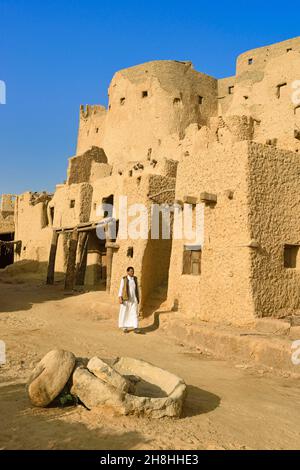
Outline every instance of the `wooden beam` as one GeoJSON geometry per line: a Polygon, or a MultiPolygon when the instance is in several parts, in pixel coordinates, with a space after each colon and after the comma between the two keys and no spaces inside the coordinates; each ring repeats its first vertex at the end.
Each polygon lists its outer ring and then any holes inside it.
{"type": "Polygon", "coordinates": [[[78,228],[78,232],[86,232],[91,231],[96,229],[96,225],[92,225],[94,226],[86,227],[80,227],[78,228]]]}
{"type": "Polygon", "coordinates": [[[48,265],[47,278],[46,283],[50,285],[54,283],[55,263],[57,248],[59,234],[55,231],[53,231],[51,245],[48,265]]]}
{"type": "Polygon", "coordinates": [[[76,257],[78,241],[78,231],[74,230],[70,239],[69,244],[69,249],[67,263],[67,267],[65,279],[65,290],[71,290],[74,288],[75,278],[75,271],[76,257]]]}
{"type": "Polygon", "coordinates": [[[120,245],[115,242],[106,242],[105,247],[108,248],[116,249],[116,250],[120,248],[120,245]]]}

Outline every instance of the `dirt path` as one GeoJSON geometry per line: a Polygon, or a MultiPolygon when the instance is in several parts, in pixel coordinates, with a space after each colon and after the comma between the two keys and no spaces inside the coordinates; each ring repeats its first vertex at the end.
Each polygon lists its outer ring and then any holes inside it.
{"type": "Polygon", "coordinates": [[[0,284],[0,338],[7,343],[7,365],[0,367],[0,449],[164,449],[300,449],[300,404],[299,381],[289,378],[276,377],[252,368],[241,368],[239,364],[232,364],[207,358],[165,336],[161,330],[151,325],[151,319],[147,320],[147,335],[124,335],[116,328],[117,306],[109,303],[105,293],[93,292],[66,297],[59,286],[51,286],[22,284],[0,284]],[[34,409],[27,400],[24,384],[30,370],[43,355],[55,347],[72,350],[77,356],[89,357],[97,355],[103,358],[126,355],[144,359],[169,370],[184,378],[188,386],[188,394],[185,405],[183,418],[179,420],[164,419],[151,421],[145,418],[121,417],[87,410],[82,407],[63,409],[34,409]]]}

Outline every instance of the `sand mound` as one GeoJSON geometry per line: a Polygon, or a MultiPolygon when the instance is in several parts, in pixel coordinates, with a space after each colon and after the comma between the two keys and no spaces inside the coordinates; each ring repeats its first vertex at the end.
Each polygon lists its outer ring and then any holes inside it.
{"type": "Polygon", "coordinates": [[[33,260],[22,260],[9,265],[3,269],[0,269],[0,281],[6,283],[15,282],[19,283],[33,279],[37,280],[45,279],[46,274],[47,264],[43,263],[33,260]]]}

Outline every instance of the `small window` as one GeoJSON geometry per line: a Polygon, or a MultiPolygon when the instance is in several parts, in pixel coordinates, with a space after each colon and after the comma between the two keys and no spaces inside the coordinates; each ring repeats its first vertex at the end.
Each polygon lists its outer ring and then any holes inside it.
{"type": "Polygon", "coordinates": [[[127,257],[129,257],[133,258],[133,247],[131,246],[127,248],[127,257]]]}
{"type": "Polygon", "coordinates": [[[142,91],[142,98],[144,98],[148,97],[148,91],[142,91]]]}
{"type": "Polygon", "coordinates": [[[244,99],[247,100],[248,98],[248,96],[246,95],[244,95],[244,99]]]}
{"type": "Polygon", "coordinates": [[[203,104],[203,97],[199,95],[198,96],[198,103],[199,105],[203,104]]]}
{"type": "Polygon", "coordinates": [[[50,225],[53,225],[54,219],[55,208],[54,207],[50,207],[50,225]]]}
{"type": "Polygon", "coordinates": [[[285,83],[280,83],[282,84],[277,85],[276,90],[276,95],[279,100],[280,97],[282,92],[282,88],[287,86],[287,85],[286,81],[285,83]]]}
{"type": "Polygon", "coordinates": [[[99,128],[96,128],[95,131],[97,134],[99,132],[99,128]]]}
{"type": "Polygon", "coordinates": [[[293,269],[299,268],[300,261],[299,258],[299,251],[300,245],[291,245],[288,244],[284,245],[284,267],[287,268],[295,268],[293,269]]]}
{"type": "Polygon", "coordinates": [[[253,63],[253,58],[249,58],[248,61],[248,65],[254,64],[253,63]]]}
{"type": "Polygon", "coordinates": [[[300,140],[300,130],[298,129],[294,129],[294,138],[298,140],[300,140]]]}
{"type": "Polygon", "coordinates": [[[173,104],[175,105],[179,105],[181,101],[181,99],[177,97],[175,99],[174,97],[173,104]]]}
{"type": "Polygon", "coordinates": [[[75,200],[73,199],[74,200],[70,200],[70,208],[74,208],[75,206],[75,200]]]}
{"type": "Polygon", "coordinates": [[[120,105],[124,105],[125,103],[125,97],[121,97],[123,98],[120,98],[120,105]]]}
{"type": "Polygon", "coordinates": [[[195,275],[200,275],[201,271],[201,249],[198,247],[186,246],[185,248],[184,246],[183,259],[183,269],[182,273],[184,274],[195,275]]]}
{"type": "Polygon", "coordinates": [[[228,88],[228,92],[229,94],[233,94],[234,90],[234,86],[229,86],[228,88]]]}
{"type": "Polygon", "coordinates": [[[286,51],[287,53],[293,50],[291,49],[293,48],[287,48],[286,51]]]}

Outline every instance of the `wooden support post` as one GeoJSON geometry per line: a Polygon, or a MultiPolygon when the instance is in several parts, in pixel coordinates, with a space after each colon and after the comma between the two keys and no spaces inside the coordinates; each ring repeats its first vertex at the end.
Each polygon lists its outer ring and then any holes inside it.
{"type": "Polygon", "coordinates": [[[69,249],[67,262],[67,266],[65,280],[65,290],[72,290],[74,286],[75,280],[75,270],[76,258],[78,239],[78,232],[76,228],[72,233],[72,235],[69,242],[69,249]]]}
{"type": "Polygon", "coordinates": [[[111,279],[112,266],[113,256],[113,248],[111,244],[112,242],[112,224],[108,223],[106,229],[106,265],[107,263],[106,270],[106,291],[110,293],[111,279]]]}
{"type": "Polygon", "coordinates": [[[113,252],[113,248],[109,247],[108,246],[106,253],[106,260],[107,264],[106,269],[106,291],[110,293],[111,277],[112,266],[113,252]]]}
{"type": "Polygon", "coordinates": [[[53,231],[51,245],[49,257],[48,268],[47,275],[47,279],[46,283],[51,285],[54,283],[55,263],[57,248],[59,234],[55,231],[53,231]]]}
{"type": "Polygon", "coordinates": [[[77,260],[76,267],[75,284],[78,285],[84,285],[84,281],[86,268],[87,258],[87,250],[88,246],[89,234],[91,232],[85,231],[87,232],[80,232],[79,235],[78,243],[77,260]]]}

